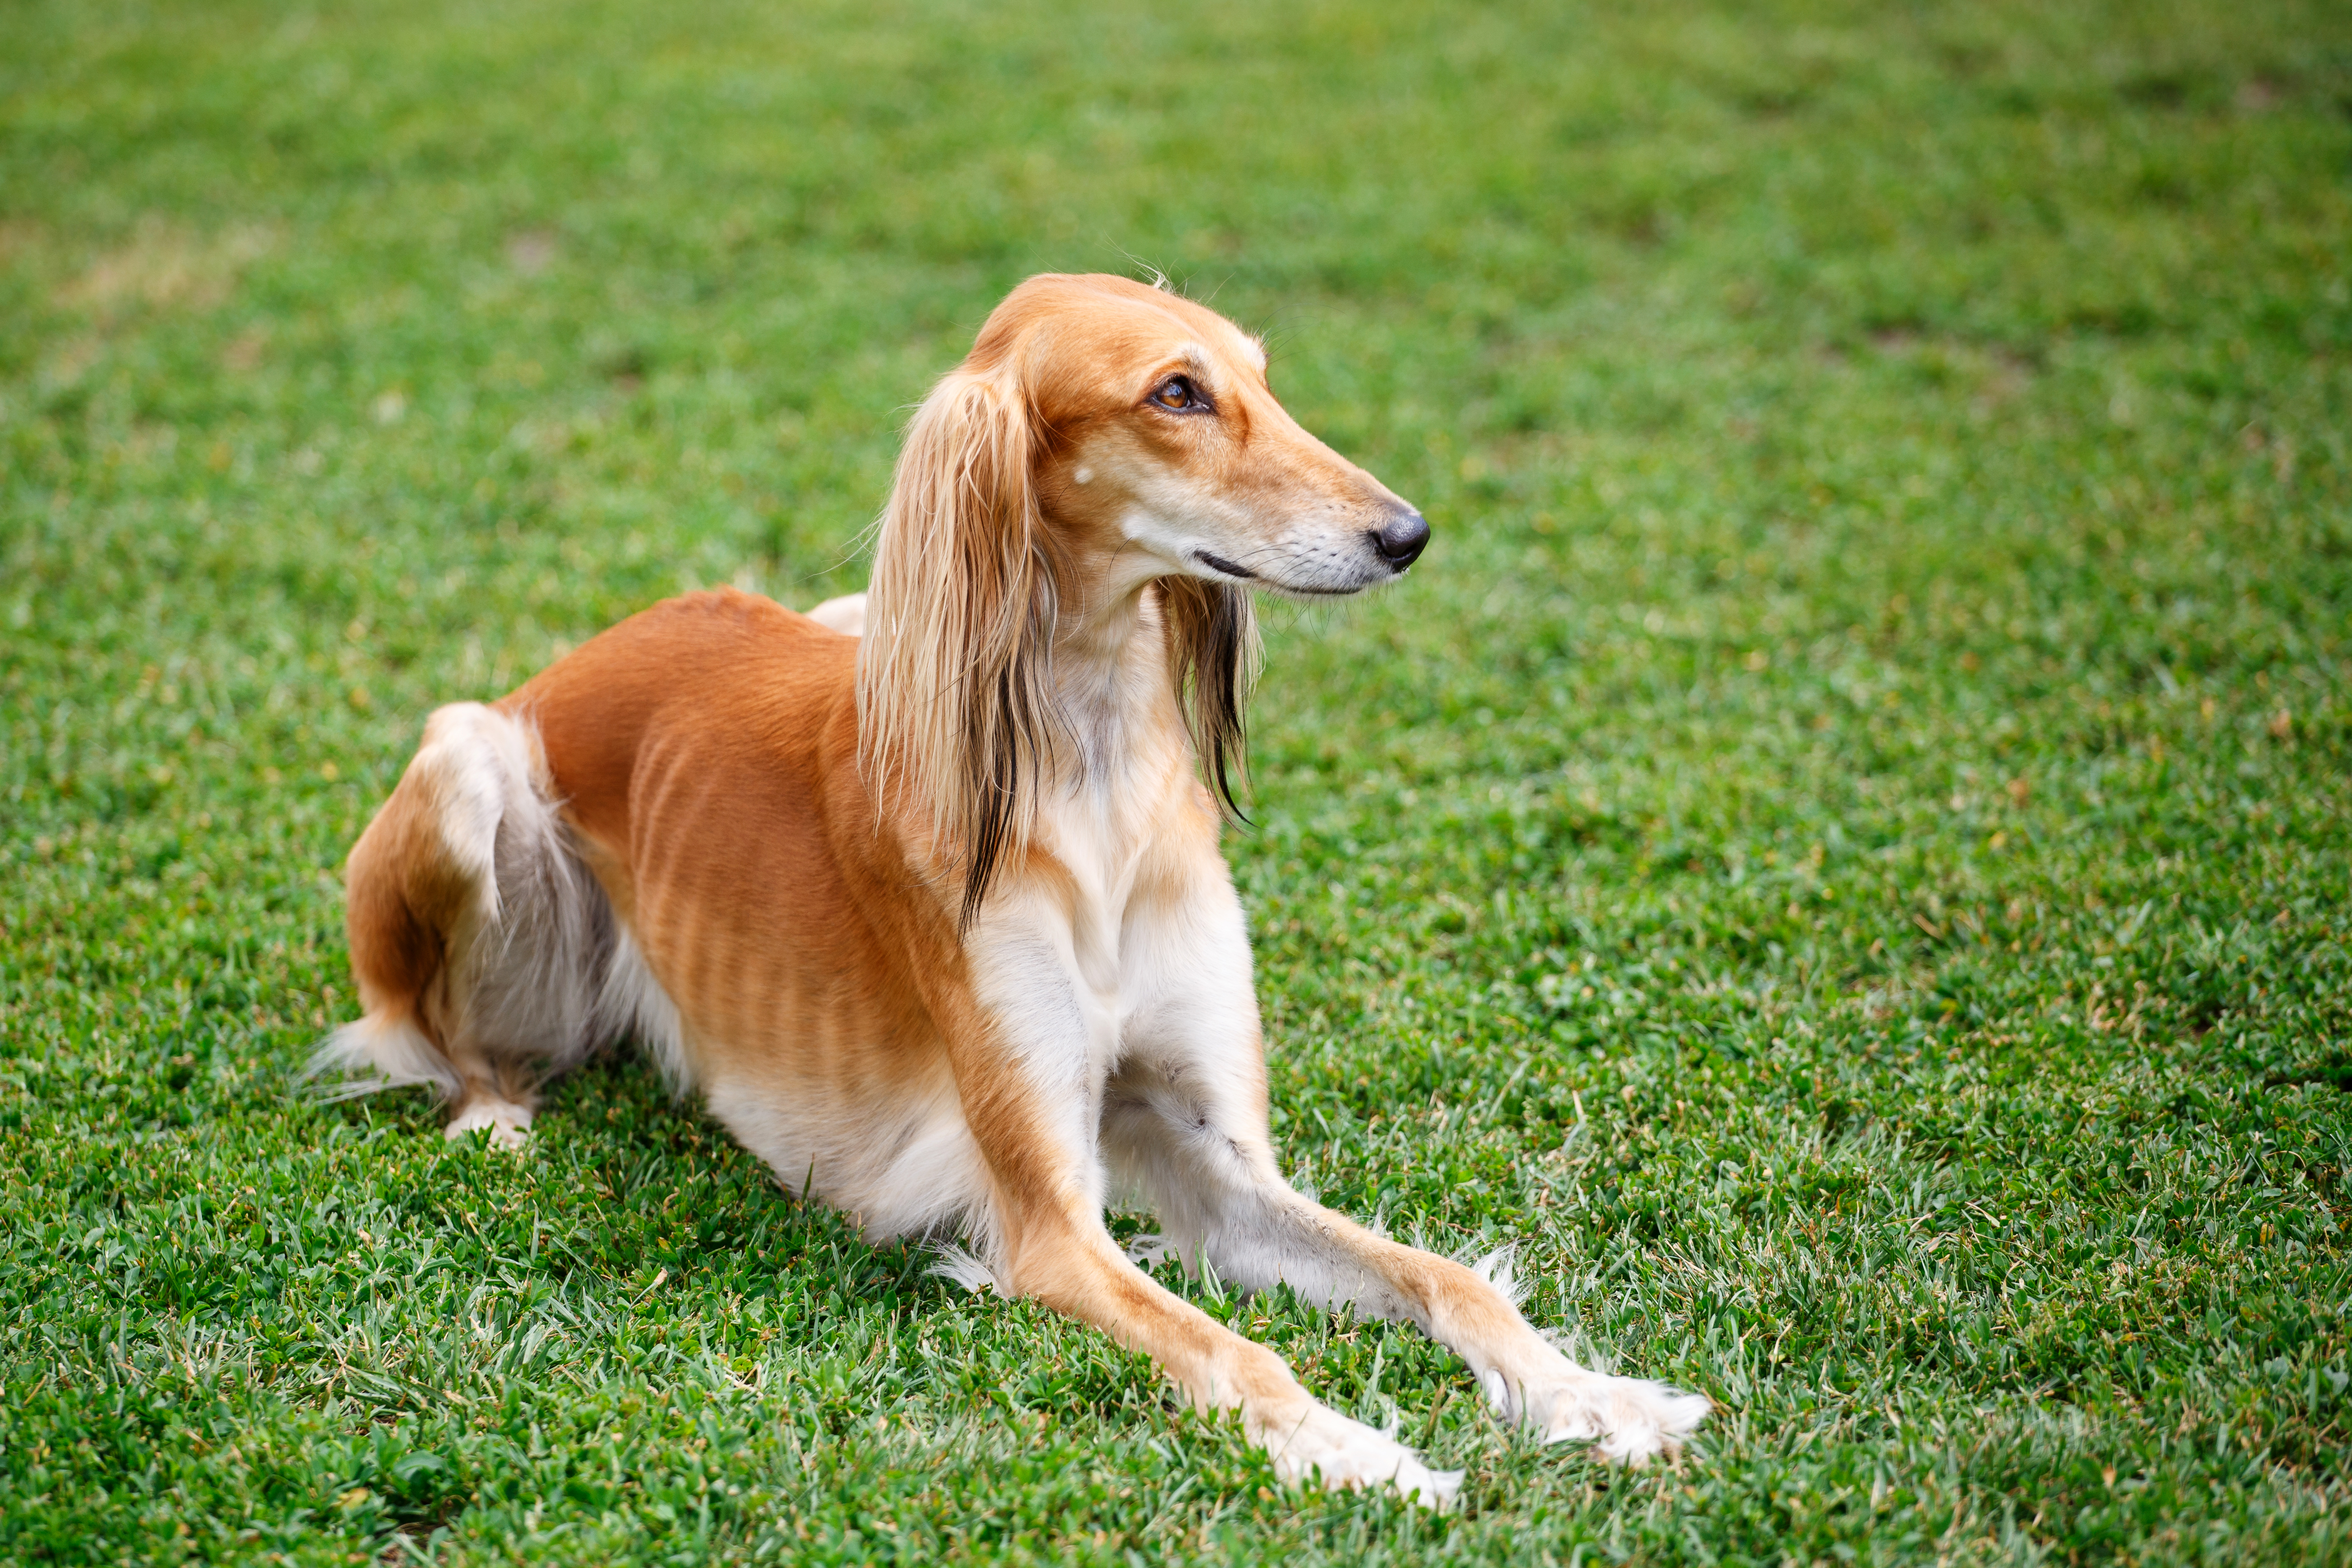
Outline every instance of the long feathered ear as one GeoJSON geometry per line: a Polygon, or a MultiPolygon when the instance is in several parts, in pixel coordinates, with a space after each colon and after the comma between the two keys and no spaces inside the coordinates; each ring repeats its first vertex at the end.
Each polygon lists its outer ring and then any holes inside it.
{"type": "Polygon", "coordinates": [[[1040,790],[1065,741],[1049,668],[1056,611],[1056,575],[1033,483],[1034,433],[1027,399],[1006,377],[957,371],[933,389],[910,425],[879,531],[857,672],[861,764],[877,801],[894,803],[928,825],[945,854],[961,860],[965,878],[959,922],[968,928],[997,874],[1029,841],[1040,790]]]}
{"type": "Polygon", "coordinates": [[[1168,577],[1159,582],[1176,697],[1207,780],[1224,813],[1244,821],[1235,795],[1234,774],[1246,781],[1245,701],[1256,671],[1259,646],[1250,594],[1236,585],[1188,577],[1168,577]]]}

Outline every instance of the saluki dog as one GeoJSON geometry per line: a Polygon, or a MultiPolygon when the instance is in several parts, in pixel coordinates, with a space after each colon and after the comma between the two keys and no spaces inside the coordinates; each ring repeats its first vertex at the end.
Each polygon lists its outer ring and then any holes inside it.
{"type": "Polygon", "coordinates": [[[1396,1488],[1442,1506],[1454,1486],[1394,1439],[1318,1404],[1279,1357],[1165,1289],[1115,1244],[1103,1217],[1115,1193],[1156,1211],[1161,1248],[1251,1290],[1286,1284],[1307,1300],[1415,1323],[1465,1360],[1503,1420],[1632,1461],[1675,1447],[1709,1408],[1706,1398],[1581,1368],[1521,1317],[1507,1266],[1470,1267],[1389,1240],[1293,1191],[1276,1167],[1245,917],[1219,849],[1255,647],[1251,593],[1315,600],[1349,596],[1403,574],[1430,538],[1420,513],[1296,424],[1270,392],[1259,342],[1171,290],[1113,277],[1050,275],[1018,286],[913,416],[877,532],[868,594],[804,616],[740,591],[690,593],[622,621],[496,702],[446,705],[348,862],[348,937],[364,1016],[334,1033],[313,1063],[352,1089],[431,1085],[451,1104],[447,1131],[524,1144],[540,1085],[599,1048],[631,1037],[793,1191],[834,1204],[873,1237],[961,1235],[965,1282],[1036,1300],[1151,1356],[1201,1409],[1234,1409],[1287,1480],[1396,1488]]]}

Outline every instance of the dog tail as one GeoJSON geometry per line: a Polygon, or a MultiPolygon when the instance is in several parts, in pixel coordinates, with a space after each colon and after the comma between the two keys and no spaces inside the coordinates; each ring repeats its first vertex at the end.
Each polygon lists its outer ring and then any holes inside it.
{"type": "Polygon", "coordinates": [[[372,1013],[335,1029],[314,1051],[302,1074],[321,1099],[335,1101],[399,1087],[427,1087],[446,1100],[455,1100],[463,1091],[456,1068],[429,1038],[414,1017],[372,1013]]]}
{"type": "Polygon", "coordinates": [[[523,720],[478,703],[460,703],[436,710],[402,781],[354,847],[348,864],[347,932],[363,1017],[335,1031],[313,1054],[307,1075],[332,1100],[406,1085],[428,1087],[458,1106],[480,1097],[529,1107],[538,1079],[567,1067],[618,1034],[606,994],[617,934],[608,901],[570,844],[534,731],[523,720]]]}

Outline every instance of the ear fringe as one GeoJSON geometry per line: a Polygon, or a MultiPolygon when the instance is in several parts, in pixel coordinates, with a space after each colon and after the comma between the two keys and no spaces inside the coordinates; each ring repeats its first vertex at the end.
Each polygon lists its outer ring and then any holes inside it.
{"type": "Polygon", "coordinates": [[[959,924],[968,929],[1000,869],[1024,852],[1034,827],[1040,790],[1067,744],[1066,727],[1055,700],[1051,666],[1058,576],[1034,490],[1032,461],[1036,440],[1023,396],[1000,377],[959,370],[942,380],[917,412],[897,468],[893,489],[879,526],[857,671],[861,765],[877,801],[896,804],[929,829],[945,859],[961,861],[964,879],[959,924]]]}
{"type": "Polygon", "coordinates": [[[1252,598],[1238,585],[1187,577],[1161,578],[1159,586],[1167,627],[1171,673],[1176,696],[1208,783],[1223,811],[1235,820],[1247,821],[1237,801],[1235,776],[1246,786],[1245,702],[1258,668],[1260,648],[1252,598]]]}

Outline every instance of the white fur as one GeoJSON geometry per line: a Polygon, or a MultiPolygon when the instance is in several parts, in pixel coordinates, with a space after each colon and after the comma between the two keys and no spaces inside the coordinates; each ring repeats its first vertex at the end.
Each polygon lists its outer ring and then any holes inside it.
{"type": "Polygon", "coordinates": [[[323,1100],[337,1100],[358,1097],[392,1088],[429,1087],[444,1099],[455,1099],[462,1088],[453,1067],[414,1026],[404,1020],[390,1021],[369,1016],[337,1028],[313,1053],[304,1077],[322,1080],[317,1091],[323,1100]]]}
{"type": "Polygon", "coordinates": [[[1654,1456],[1678,1448],[1711,1410],[1711,1401],[1652,1381],[1614,1376],[1583,1369],[1553,1347],[1549,1356],[1531,1355],[1532,1368],[1516,1373],[1484,1372],[1480,1379],[1497,1415],[1544,1442],[1593,1441],[1602,1458],[1638,1466],[1654,1456]]]}
{"type": "Polygon", "coordinates": [[[975,1256],[964,1248],[950,1243],[941,1243],[936,1248],[936,1260],[928,1272],[933,1276],[946,1279],[971,1292],[996,1289],[997,1283],[993,1272],[975,1256]]]}
{"type": "Polygon", "coordinates": [[[708,1079],[702,1086],[709,1110],[742,1144],[769,1165],[785,1189],[803,1198],[817,1198],[856,1217],[863,1234],[874,1241],[935,1232],[961,1224],[983,1258],[992,1256],[992,1229],[987,1211],[988,1169],[964,1118],[954,1080],[943,1067],[929,1080],[905,1084],[879,1111],[835,1100],[789,1079],[742,1072],[708,1079]]]}
{"type": "Polygon", "coordinates": [[[530,1108],[501,1100],[480,1096],[468,1101],[445,1126],[445,1138],[451,1142],[460,1141],[477,1131],[488,1130],[493,1146],[517,1151],[527,1148],[529,1130],[534,1114],[530,1108]]]}
{"type": "Polygon", "coordinates": [[[840,596],[823,602],[805,613],[808,618],[842,634],[855,637],[863,636],[866,623],[866,595],[860,593],[840,596]]]}
{"type": "Polygon", "coordinates": [[[1294,1485],[1315,1481],[1330,1489],[1352,1489],[1391,1484],[1410,1500],[1435,1508],[1449,1507],[1464,1476],[1462,1471],[1432,1471],[1412,1451],[1385,1434],[1310,1401],[1291,1420],[1266,1424],[1266,1430],[1252,1433],[1266,1448],[1281,1479],[1294,1485]]]}

